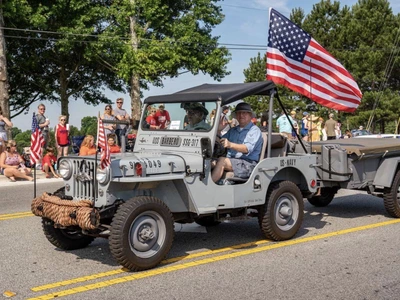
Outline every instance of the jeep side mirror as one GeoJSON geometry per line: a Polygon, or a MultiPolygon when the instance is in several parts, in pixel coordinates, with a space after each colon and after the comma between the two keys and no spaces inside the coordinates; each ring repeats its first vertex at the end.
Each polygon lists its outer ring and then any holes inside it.
{"type": "Polygon", "coordinates": [[[210,138],[206,137],[202,137],[204,138],[201,138],[201,147],[202,157],[205,159],[210,159],[212,158],[212,154],[213,152],[210,138]]]}

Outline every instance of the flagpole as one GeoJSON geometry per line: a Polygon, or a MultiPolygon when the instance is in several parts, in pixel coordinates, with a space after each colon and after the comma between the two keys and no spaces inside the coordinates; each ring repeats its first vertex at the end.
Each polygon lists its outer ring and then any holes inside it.
{"type": "Polygon", "coordinates": [[[36,198],[36,164],[37,163],[33,164],[33,167],[32,165],[34,172],[33,170],[34,174],[34,198],[36,198]]]}
{"type": "MultiPolygon", "coordinates": [[[[308,125],[309,129],[308,130],[309,134],[309,138],[311,138],[309,142],[310,142],[310,151],[312,155],[312,144],[313,132],[312,128],[313,124],[312,121],[308,120],[308,125]],[[311,132],[311,137],[310,135],[311,132]]],[[[309,83],[310,89],[310,97],[311,101],[313,101],[312,98],[312,59],[310,59],[310,85],[309,83]]],[[[310,115],[309,115],[310,117],[312,116],[310,115]]]]}
{"type": "MultiPolygon", "coordinates": [[[[96,185],[97,179],[96,181],[98,163],[98,147],[99,133],[100,127],[99,129],[99,124],[100,112],[98,112],[98,118],[97,123],[98,123],[97,127],[97,131],[96,148],[95,159],[94,170],[93,175],[94,173],[93,184],[93,200],[95,203],[96,199],[96,185]]],[[[93,206],[94,208],[94,203],[93,206]]]]}

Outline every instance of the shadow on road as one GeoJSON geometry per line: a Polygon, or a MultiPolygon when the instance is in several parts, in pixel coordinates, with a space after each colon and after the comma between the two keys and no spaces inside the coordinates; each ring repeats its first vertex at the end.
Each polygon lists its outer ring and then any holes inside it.
{"type": "MultiPolygon", "coordinates": [[[[207,233],[192,232],[176,232],[173,245],[166,259],[176,258],[176,262],[191,254],[199,252],[237,246],[238,245],[247,244],[242,249],[257,247],[256,242],[266,239],[259,227],[257,219],[254,218],[246,221],[240,221],[224,222],[214,227],[207,227],[207,233]]],[[[372,196],[364,194],[355,194],[347,196],[339,196],[335,197],[331,204],[326,207],[314,207],[305,200],[305,213],[303,223],[296,237],[303,237],[312,229],[321,229],[330,224],[333,218],[345,219],[379,215],[387,217],[382,201],[382,199],[372,196]]],[[[108,240],[97,238],[88,248],[70,252],[76,254],[79,259],[85,259],[97,261],[100,263],[115,267],[119,266],[113,258],[109,249],[108,240]]]]}

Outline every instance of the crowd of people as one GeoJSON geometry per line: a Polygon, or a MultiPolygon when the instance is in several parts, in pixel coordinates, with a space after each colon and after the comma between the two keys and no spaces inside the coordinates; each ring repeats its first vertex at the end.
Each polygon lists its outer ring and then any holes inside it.
{"type": "MultiPolygon", "coordinates": [[[[54,139],[55,143],[54,147],[50,147],[50,119],[45,115],[46,109],[45,104],[39,104],[35,115],[38,126],[44,142],[42,145],[42,157],[36,164],[36,169],[42,170],[46,178],[59,178],[56,167],[57,160],[62,156],[67,156],[69,152],[70,140],[69,124],[67,122],[67,116],[61,114],[58,118],[58,122],[54,128],[54,139]]],[[[27,151],[27,157],[17,152],[17,144],[15,140],[8,140],[6,128],[12,128],[13,124],[9,119],[4,116],[0,106],[0,174],[6,176],[10,181],[14,182],[18,179],[25,179],[31,181],[33,180],[31,168],[27,167],[29,156],[29,151],[27,151]]],[[[120,144],[122,138],[125,138],[127,125],[121,124],[105,124],[105,132],[111,153],[117,153],[121,152],[120,144]]],[[[104,120],[120,120],[129,121],[130,117],[126,110],[122,108],[123,102],[123,98],[118,98],[116,102],[117,107],[113,110],[112,105],[106,105],[105,110],[101,118],[104,120]]],[[[95,140],[92,135],[86,135],[79,149],[79,155],[92,155],[96,153],[95,140]]]]}
{"type": "Polygon", "coordinates": [[[335,119],[334,113],[329,113],[329,117],[325,122],[324,118],[316,116],[315,114],[310,114],[305,111],[302,114],[302,118],[297,119],[297,112],[292,110],[288,116],[282,111],[281,116],[277,119],[276,126],[279,132],[284,135],[289,139],[296,139],[300,138],[305,141],[309,142],[331,140],[345,138],[351,138],[352,136],[350,130],[346,130],[343,134],[341,127],[341,123],[335,119]]]}
{"type": "MultiPolygon", "coordinates": [[[[234,172],[236,176],[242,177],[252,170],[259,156],[258,150],[261,149],[261,132],[268,131],[268,112],[263,113],[258,120],[248,104],[244,102],[237,105],[229,118],[230,106],[223,106],[221,115],[216,117],[216,108],[210,112],[200,103],[187,103],[184,108],[186,112],[184,123],[184,130],[209,130],[216,121],[222,146],[228,149],[227,156],[217,161],[212,172],[212,177],[215,182],[219,181],[224,170],[229,170],[234,172]]],[[[276,122],[277,131],[289,139],[302,139],[309,142],[351,137],[351,133],[348,129],[342,134],[341,123],[336,120],[332,112],[326,121],[322,118],[304,111],[298,119],[299,113],[293,110],[288,114],[282,112],[276,122]]],[[[49,146],[50,120],[45,115],[46,108],[44,104],[39,104],[36,119],[44,140],[43,149],[43,157],[36,167],[46,173],[46,178],[57,177],[56,163],[58,158],[68,155],[70,143],[69,128],[66,115],[60,115],[54,130],[55,148],[49,146]]],[[[31,168],[26,167],[23,156],[18,153],[15,140],[7,140],[6,127],[13,127],[12,121],[4,117],[0,107],[0,173],[8,177],[10,181],[14,181],[18,178],[32,180],[31,168]]],[[[126,134],[130,117],[128,113],[123,107],[124,98],[117,98],[115,108],[107,104],[100,118],[107,121],[127,121],[118,123],[105,122],[104,127],[108,145],[111,153],[120,153],[122,140],[126,138],[126,134]]],[[[161,103],[158,107],[148,106],[145,117],[145,127],[152,129],[166,129],[171,122],[170,114],[161,103]]],[[[85,135],[79,150],[79,156],[96,154],[95,138],[91,135],[85,135]]]]}

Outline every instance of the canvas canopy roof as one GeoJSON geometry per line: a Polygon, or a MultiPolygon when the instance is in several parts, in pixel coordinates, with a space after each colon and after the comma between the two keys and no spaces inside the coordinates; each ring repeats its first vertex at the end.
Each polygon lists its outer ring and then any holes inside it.
{"type": "Polygon", "coordinates": [[[173,94],[155,96],[151,96],[145,99],[143,103],[161,103],[184,102],[192,102],[194,101],[203,102],[221,100],[223,106],[251,95],[270,95],[272,90],[276,89],[275,84],[271,81],[264,81],[262,82],[239,83],[227,84],[204,84],[177,92],[173,94]]]}

